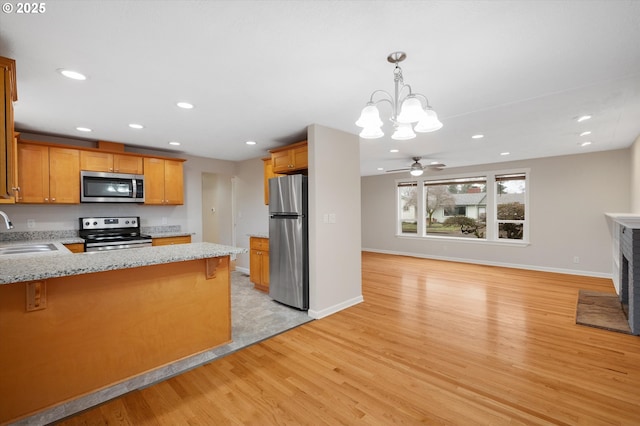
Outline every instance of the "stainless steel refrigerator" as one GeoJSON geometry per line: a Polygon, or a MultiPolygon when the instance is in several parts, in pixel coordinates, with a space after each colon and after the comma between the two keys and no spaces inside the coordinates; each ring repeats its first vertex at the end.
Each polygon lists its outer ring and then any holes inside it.
{"type": "Polygon", "coordinates": [[[308,257],[307,176],[296,174],[269,179],[269,265],[270,271],[269,294],[275,300],[284,304],[303,310],[308,310],[308,257]]]}

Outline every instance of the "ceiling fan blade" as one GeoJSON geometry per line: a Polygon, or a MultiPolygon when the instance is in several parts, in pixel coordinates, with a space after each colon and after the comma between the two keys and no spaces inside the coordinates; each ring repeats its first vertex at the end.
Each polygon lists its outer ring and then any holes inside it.
{"type": "Polygon", "coordinates": [[[404,169],[400,169],[386,170],[385,172],[389,173],[390,172],[399,172],[408,171],[411,169],[407,168],[402,168],[404,169]]]}
{"type": "Polygon", "coordinates": [[[442,170],[446,165],[442,163],[437,163],[435,164],[430,164],[425,167],[429,167],[427,168],[434,170],[442,170]]]}

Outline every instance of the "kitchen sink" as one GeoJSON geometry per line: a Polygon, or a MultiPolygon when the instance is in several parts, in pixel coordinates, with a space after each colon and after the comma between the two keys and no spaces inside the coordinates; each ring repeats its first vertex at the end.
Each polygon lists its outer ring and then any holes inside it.
{"type": "Polygon", "coordinates": [[[10,245],[0,246],[0,256],[5,255],[23,254],[30,253],[39,253],[46,252],[57,251],[58,249],[55,244],[51,243],[41,243],[39,244],[10,245]]]}

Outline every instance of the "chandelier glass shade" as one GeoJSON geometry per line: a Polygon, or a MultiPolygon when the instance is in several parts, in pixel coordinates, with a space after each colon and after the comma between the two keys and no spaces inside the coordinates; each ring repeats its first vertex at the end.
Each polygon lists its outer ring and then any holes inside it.
{"type": "Polygon", "coordinates": [[[413,93],[409,85],[404,84],[402,70],[398,64],[406,58],[406,54],[402,52],[393,52],[386,58],[389,62],[395,64],[394,77],[395,91],[393,95],[383,90],[377,90],[372,93],[369,101],[362,111],[360,117],[355,124],[363,129],[358,136],[365,139],[375,139],[384,136],[382,129],[383,124],[377,104],[383,102],[387,102],[391,105],[392,113],[390,120],[395,129],[391,137],[396,140],[408,140],[416,137],[415,132],[430,132],[438,130],[443,126],[424,95],[413,93]]]}

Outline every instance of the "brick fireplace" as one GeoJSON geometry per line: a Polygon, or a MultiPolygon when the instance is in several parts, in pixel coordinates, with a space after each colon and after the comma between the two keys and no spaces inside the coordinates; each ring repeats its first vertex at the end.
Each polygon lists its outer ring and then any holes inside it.
{"type": "Polygon", "coordinates": [[[625,226],[620,226],[620,233],[619,237],[620,253],[619,284],[620,283],[619,297],[628,320],[633,335],[640,335],[640,229],[636,229],[625,226]]]}

